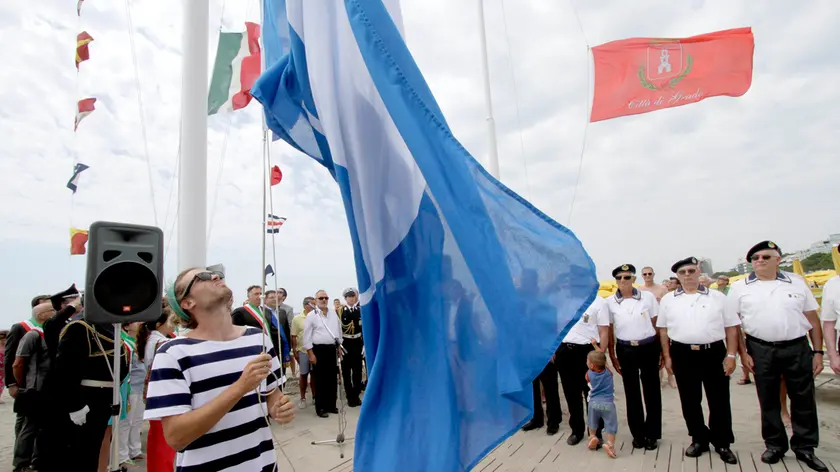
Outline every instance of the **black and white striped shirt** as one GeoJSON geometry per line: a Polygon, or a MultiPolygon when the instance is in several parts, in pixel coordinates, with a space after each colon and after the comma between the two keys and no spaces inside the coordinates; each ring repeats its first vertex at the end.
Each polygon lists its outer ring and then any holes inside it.
{"type": "MultiPolygon", "coordinates": [[[[275,376],[268,376],[265,393],[277,387],[277,379],[282,379],[283,372],[270,340],[258,329],[248,327],[240,338],[229,341],[209,341],[181,337],[168,341],[161,346],[155,355],[149,382],[144,420],[152,420],[183,414],[205,405],[239,379],[247,363],[265,349],[272,357],[271,363],[275,376]]],[[[250,391],[210,430],[178,453],[176,472],[220,471],[273,471],[275,464],[275,455],[264,398],[262,405],[256,392],[250,391]]]]}

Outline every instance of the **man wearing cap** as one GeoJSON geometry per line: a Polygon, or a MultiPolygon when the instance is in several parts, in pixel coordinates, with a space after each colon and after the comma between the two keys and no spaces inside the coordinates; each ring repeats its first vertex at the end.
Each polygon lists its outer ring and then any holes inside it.
{"type": "Polygon", "coordinates": [[[609,348],[611,360],[615,369],[622,377],[625,393],[628,425],[633,437],[633,448],[657,449],[657,442],[661,437],[661,392],[659,382],[659,372],[661,364],[661,347],[655,326],[655,319],[658,313],[658,304],[653,294],[633,287],[636,271],[632,264],[625,264],[613,270],[612,275],[617,280],[618,291],[606,300],[610,318],[611,340],[609,348]]]}
{"type": "Polygon", "coordinates": [[[791,414],[793,434],[789,443],[797,459],[816,471],[827,471],[825,464],[816,457],[814,451],[819,442],[819,426],[815,398],[814,378],[823,369],[822,332],[817,312],[818,304],[803,278],[779,270],[781,251],[773,241],[761,241],[748,251],[747,258],[755,270],[745,278],[732,284],[727,300],[727,315],[740,315],[743,330],[746,335],[746,352],[741,352],[744,365],[754,373],[761,411],[762,434],[767,450],[760,456],[763,463],[774,464],[780,461],[788,449],[788,439],[781,417],[780,384],[784,377],[791,402],[791,414]],[[808,334],[813,344],[808,344],[808,334]]]}
{"type": "Polygon", "coordinates": [[[355,407],[362,405],[360,399],[362,375],[362,358],[363,344],[361,311],[358,301],[358,292],[353,288],[347,288],[342,292],[347,305],[341,310],[340,315],[342,325],[345,353],[342,359],[342,366],[343,380],[348,406],[355,407]]]}
{"type": "Polygon", "coordinates": [[[738,316],[725,310],[726,298],[721,292],[711,290],[700,282],[700,268],[696,257],[690,257],[674,263],[671,268],[680,280],[681,287],[663,297],[657,319],[666,370],[676,376],[682,411],[692,443],[685,451],[685,456],[696,458],[709,450],[709,443],[715,446],[715,450],[723,461],[734,465],[738,461],[729,446],[734,442],[729,389],[729,376],[734,371],[736,354],[739,345],[738,316]],[[706,393],[709,412],[709,426],[705,425],[701,403],[704,389],[706,393]]]}

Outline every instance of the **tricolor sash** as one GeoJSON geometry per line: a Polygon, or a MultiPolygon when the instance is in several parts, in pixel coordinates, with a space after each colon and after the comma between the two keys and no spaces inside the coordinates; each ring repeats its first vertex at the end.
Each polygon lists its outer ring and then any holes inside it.
{"type": "Polygon", "coordinates": [[[129,363],[133,357],[133,356],[136,351],[136,341],[123,331],[121,331],[121,337],[124,345],[128,352],[129,363]]]}
{"type": "Polygon", "coordinates": [[[261,327],[264,332],[268,333],[265,323],[264,319],[263,319],[261,310],[249,303],[246,303],[244,306],[245,310],[249,312],[253,317],[253,318],[257,320],[261,327]]]}
{"type": "Polygon", "coordinates": [[[33,330],[37,331],[43,338],[44,334],[43,329],[38,323],[34,321],[34,318],[29,320],[23,321],[20,323],[23,327],[26,332],[33,330]]]}

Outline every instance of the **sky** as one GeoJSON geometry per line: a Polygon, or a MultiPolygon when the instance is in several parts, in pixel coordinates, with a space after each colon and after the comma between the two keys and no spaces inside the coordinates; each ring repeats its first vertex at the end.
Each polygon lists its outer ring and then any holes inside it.
{"type": "MultiPolygon", "coordinates": [[[[802,249],[840,229],[827,202],[839,200],[837,142],[840,71],[840,4],[831,0],[805,2],[729,0],[667,1],[485,0],[490,77],[502,181],[554,219],[574,230],[592,257],[603,281],[618,264],[653,265],[659,279],[668,278],[671,262],[691,255],[711,258],[716,271],[731,268],[755,242],[770,238],[786,250],[802,249]],[[756,39],[752,88],[741,98],[712,98],[696,104],[587,125],[592,77],[588,47],[627,37],[683,37],[751,25],[756,39]]],[[[166,235],[166,280],[173,279],[177,269],[177,176],[184,2],[85,0],[80,18],[72,1],[0,2],[0,44],[8,45],[0,72],[0,222],[0,292],[7,301],[0,315],[0,329],[29,317],[29,301],[35,294],[59,292],[73,283],[84,286],[86,256],[69,256],[69,226],[85,228],[96,220],[160,226],[166,235]],[[85,30],[91,35],[90,56],[77,73],[73,63],[76,33],[85,30]],[[96,96],[98,108],[73,132],[76,100],[96,96]],[[75,162],[88,164],[75,197],[65,186],[75,162]]],[[[278,274],[267,283],[285,287],[296,310],[303,297],[323,288],[333,297],[356,283],[350,237],[338,187],[319,164],[282,143],[273,143],[270,159],[284,170],[283,182],[272,189],[269,211],[289,219],[275,238],[267,240],[267,260],[278,274]]],[[[255,102],[243,111],[208,118],[208,263],[223,263],[236,300],[243,300],[247,286],[259,283],[262,272],[262,112],[255,102]]],[[[481,163],[487,163],[488,147],[477,3],[446,0],[402,1],[407,43],[456,136],[481,163]]],[[[220,31],[242,31],[246,20],[259,21],[258,1],[210,0],[210,64],[220,31]]]]}

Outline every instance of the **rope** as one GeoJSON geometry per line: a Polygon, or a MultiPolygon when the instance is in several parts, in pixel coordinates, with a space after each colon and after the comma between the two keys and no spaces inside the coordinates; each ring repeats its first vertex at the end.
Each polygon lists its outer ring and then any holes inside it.
{"type": "Polygon", "coordinates": [[[586,45],[586,93],[584,97],[585,103],[584,110],[585,118],[585,122],[581,147],[572,198],[570,204],[566,227],[571,225],[573,212],[582,173],[584,155],[586,149],[588,130],[590,122],[589,115],[590,106],[589,99],[591,93],[590,86],[591,79],[590,74],[589,56],[591,48],[583,27],[579,14],[575,5],[574,0],[568,0],[571,6],[579,29],[586,45]]]}
{"type": "Polygon", "coordinates": [[[130,0],[124,2],[126,11],[129,37],[131,49],[131,55],[133,64],[135,85],[137,93],[137,100],[140,117],[141,132],[143,139],[144,157],[146,162],[150,195],[152,202],[152,210],[154,218],[155,226],[158,226],[158,220],[152,168],[149,155],[149,151],[141,87],[139,77],[139,71],[134,34],[133,22],[131,12],[130,0]]]}
{"type": "Polygon", "coordinates": [[[507,47],[508,58],[511,65],[511,75],[516,113],[517,127],[519,131],[519,137],[521,153],[525,175],[527,189],[529,198],[533,198],[529,175],[527,159],[525,151],[523,127],[522,128],[520,107],[515,70],[513,66],[512,48],[509,36],[505,5],[504,7],[505,0],[500,0],[501,10],[503,21],[505,42],[507,47]]]}

